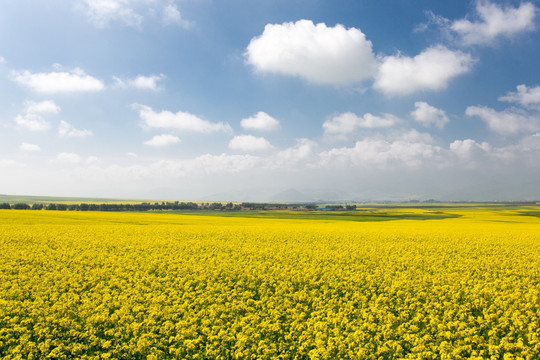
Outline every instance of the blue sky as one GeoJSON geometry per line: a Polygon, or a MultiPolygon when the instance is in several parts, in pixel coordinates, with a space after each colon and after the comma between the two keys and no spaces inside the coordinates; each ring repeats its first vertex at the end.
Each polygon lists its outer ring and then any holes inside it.
{"type": "Polygon", "coordinates": [[[456,200],[540,200],[540,45],[539,1],[356,1],[68,0],[7,0],[0,5],[0,191],[8,194],[242,201],[355,200],[359,201],[423,199],[456,200]]]}

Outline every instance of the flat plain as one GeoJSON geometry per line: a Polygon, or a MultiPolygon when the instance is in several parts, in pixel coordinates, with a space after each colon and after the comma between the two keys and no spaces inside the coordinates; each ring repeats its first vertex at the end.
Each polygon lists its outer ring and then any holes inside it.
{"type": "Polygon", "coordinates": [[[378,208],[368,207],[346,212],[319,211],[311,212],[281,211],[257,212],[128,213],[60,211],[0,210],[0,358],[10,359],[354,359],[539,359],[540,355],[540,206],[478,206],[466,205],[417,208],[408,207],[378,208]]]}

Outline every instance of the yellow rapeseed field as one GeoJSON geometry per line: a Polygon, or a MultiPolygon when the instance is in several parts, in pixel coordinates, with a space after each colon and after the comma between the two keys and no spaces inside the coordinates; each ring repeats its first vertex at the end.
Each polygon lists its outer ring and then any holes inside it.
{"type": "Polygon", "coordinates": [[[405,209],[395,211],[412,216],[390,221],[351,221],[330,215],[305,219],[261,217],[257,218],[151,213],[113,213],[0,210],[0,359],[476,359],[540,359],[540,221],[538,209],[528,209],[533,216],[523,216],[520,209],[468,208],[441,210],[459,217],[436,218],[436,211],[405,209]]]}

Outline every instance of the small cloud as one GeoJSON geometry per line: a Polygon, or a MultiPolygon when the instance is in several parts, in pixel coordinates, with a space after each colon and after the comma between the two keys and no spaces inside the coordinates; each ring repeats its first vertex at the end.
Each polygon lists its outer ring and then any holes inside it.
{"type": "Polygon", "coordinates": [[[180,12],[175,4],[171,3],[162,8],[162,19],[165,24],[175,24],[180,26],[186,29],[189,29],[193,25],[191,21],[186,21],[182,16],[180,12]]]}
{"type": "Polygon", "coordinates": [[[455,77],[469,71],[474,63],[474,61],[471,55],[458,51],[453,51],[443,46],[439,45],[425,50],[421,53],[413,58],[401,55],[382,57],[378,73],[375,80],[374,88],[388,95],[405,95],[424,90],[438,90],[446,88],[450,80],[455,77]]]}
{"type": "Polygon", "coordinates": [[[41,151],[41,149],[39,145],[24,142],[19,146],[20,150],[27,152],[37,152],[41,151]]]}
{"type": "Polygon", "coordinates": [[[17,125],[22,128],[32,131],[42,131],[50,129],[50,123],[46,121],[43,115],[48,114],[56,114],[61,111],[60,107],[55,104],[54,101],[47,100],[45,101],[37,102],[29,101],[25,102],[25,109],[23,113],[16,116],[14,120],[17,125]]]}
{"type": "Polygon", "coordinates": [[[97,28],[105,28],[110,22],[117,21],[122,23],[128,26],[139,27],[143,20],[143,16],[137,13],[133,7],[133,1],[127,0],[81,0],[86,6],[86,12],[89,19],[97,28]]]}
{"type": "Polygon", "coordinates": [[[119,88],[126,88],[128,87],[128,83],[125,81],[119,78],[120,77],[113,76],[114,83],[114,87],[119,88]]]}
{"type": "Polygon", "coordinates": [[[1,56],[0,57],[0,63],[5,63],[5,58],[1,56]]]}
{"type": "Polygon", "coordinates": [[[123,80],[117,77],[113,77],[115,83],[115,87],[124,88],[133,88],[141,90],[146,90],[157,91],[161,89],[157,83],[165,78],[165,74],[155,75],[147,76],[139,75],[133,79],[123,80]]]}
{"type": "Polygon", "coordinates": [[[429,10],[424,12],[428,20],[426,23],[422,23],[416,26],[413,31],[416,32],[423,32],[433,27],[445,30],[449,28],[450,24],[450,20],[439,15],[437,15],[429,10]]]}
{"type": "Polygon", "coordinates": [[[273,147],[265,138],[252,136],[253,135],[240,135],[234,137],[229,143],[229,148],[234,150],[238,150],[248,152],[255,152],[266,151],[272,149],[273,147]]]}
{"type": "Polygon", "coordinates": [[[264,112],[257,112],[256,114],[250,117],[241,120],[241,124],[242,128],[246,130],[267,131],[274,130],[279,127],[279,121],[264,112]]]}
{"type": "Polygon", "coordinates": [[[333,27],[329,27],[323,23],[315,24],[309,20],[300,20],[294,23],[290,22],[279,24],[267,24],[262,34],[250,41],[245,53],[246,62],[259,72],[264,73],[274,73],[299,77],[313,83],[332,85],[339,85],[354,84],[373,77],[376,70],[376,63],[372,50],[372,44],[358,28],[346,28],[339,24],[333,27]]]}
{"type": "Polygon", "coordinates": [[[165,78],[166,77],[162,74],[158,75],[146,76],[139,75],[134,79],[130,81],[131,85],[136,88],[138,89],[142,89],[151,90],[155,91],[159,89],[157,83],[165,78]]]}
{"type": "Polygon", "coordinates": [[[212,123],[197,116],[186,112],[179,111],[175,113],[165,110],[158,112],[149,107],[144,105],[135,104],[132,106],[138,110],[141,121],[141,125],[148,128],[169,129],[195,132],[208,133],[222,131],[227,132],[231,132],[232,130],[229,124],[220,122],[221,123],[212,123]]]}
{"type": "Polygon", "coordinates": [[[102,81],[86,74],[82,69],[77,68],[70,72],[31,73],[29,70],[21,71],[12,71],[10,75],[11,80],[36,92],[43,93],[51,93],[89,92],[100,91],[106,88],[102,81]]]}
{"type": "Polygon", "coordinates": [[[540,104],[540,86],[532,87],[530,88],[523,84],[517,86],[517,92],[510,92],[506,95],[498,98],[500,99],[497,100],[501,101],[517,103],[521,105],[526,107],[538,105],[540,104]]]}
{"type": "Polygon", "coordinates": [[[484,106],[469,106],[466,110],[466,116],[478,117],[485,122],[489,129],[501,135],[514,135],[525,132],[534,132],[540,130],[540,118],[538,117],[516,109],[507,109],[503,111],[497,111],[491,108],[484,106]]]}
{"type": "Polygon", "coordinates": [[[86,163],[91,164],[95,164],[100,162],[101,161],[98,157],[94,156],[88,156],[86,159],[86,163]]]}
{"type": "Polygon", "coordinates": [[[63,120],[62,119],[58,128],[58,134],[62,137],[86,137],[93,136],[93,135],[92,131],[84,129],[82,130],[77,129],[73,128],[73,126],[63,120]]]}
{"type": "Polygon", "coordinates": [[[443,110],[437,108],[430,105],[425,102],[415,102],[415,110],[411,112],[411,115],[415,121],[416,121],[427,127],[433,125],[441,129],[449,122],[449,118],[443,110]]]}
{"type": "Polygon", "coordinates": [[[174,144],[179,143],[181,140],[176,136],[168,134],[164,134],[160,135],[157,135],[153,137],[149,140],[144,142],[145,146],[146,145],[157,147],[162,147],[174,144]]]}
{"type": "Polygon", "coordinates": [[[126,154],[130,157],[136,158],[137,156],[137,154],[133,152],[129,152],[126,154]]]}
{"type": "Polygon", "coordinates": [[[39,115],[35,114],[25,114],[23,115],[17,115],[14,120],[17,125],[22,128],[32,131],[44,131],[50,129],[50,123],[45,120],[44,118],[39,115]]]}
{"type": "Polygon", "coordinates": [[[456,140],[450,144],[450,150],[460,158],[467,160],[473,160],[480,155],[484,153],[489,153],[492,149],[490,145],[486,142],[478,143],[471,139],[466,139],[464,140],[456,140]]]}
{"type": "Polygon", "coordinates": [[[55,114],[60,113],[61,109],[58,105],[56,105],[54,101],[49,100],[45,100],[47,101],[35,102],[30,101],[26,102],[26,113],[43,114],[55,114]]]}
{"type": "Polygon", "coordinates": [[[524,32],[534,30],[534,20],[537,9],[531,2],[522,2],[518,8],[510,7],[505,7],[483,0],[477,0],[476,10],[478,21],[473,22],[467,19],[462,19],[455,21],[450,25],[450,29],[459,35],[463,44],[468,45],[488,45],[493,43],[497,38],[502,37],[510,38],[524,32]]]}
{"type": "Polygon", "coordinates": [[[56,160],[57,162],[66,163],[71,163],[73,164],[78,163],[81,161],[81,157],[77,154],[72,152],[62,152],[57,155],[56,160]]]}
{"type": "Polygon", "coordinates": [[[334,116],[323,123],[323,126],[325,134],[334,134],[345,135],[350,134],[361,128],[371,129],[376,128],[384,128],[393,126],[400,121],[398,118],[390,114],[386,114],[382,117],[375,116],[369,113],[367,113],[360,117],[351,112],[347,112],[334,116]]]}

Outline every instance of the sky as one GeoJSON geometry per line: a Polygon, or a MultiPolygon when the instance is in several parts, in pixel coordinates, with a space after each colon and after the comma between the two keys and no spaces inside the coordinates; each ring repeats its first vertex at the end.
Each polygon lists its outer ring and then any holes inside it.
{"type": "Polygon", "coordinates": [[[186,200],[241,201],[369,201],[384,200],[499,201],[540,199],[540,60],[539,0],[520,1],[364,0],[256,0],[4,0],[0,6],[0,194],[186,200]]]}

